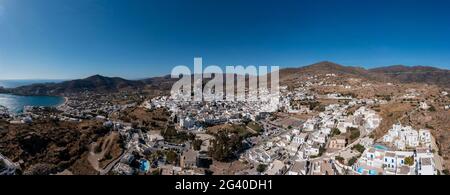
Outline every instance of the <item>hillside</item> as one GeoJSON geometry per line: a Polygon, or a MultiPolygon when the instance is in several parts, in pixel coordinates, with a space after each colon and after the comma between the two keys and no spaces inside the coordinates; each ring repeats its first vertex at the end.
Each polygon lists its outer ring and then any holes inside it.
{"type": "MultiPolygon", "coordinates": [[[[331,62],[325,61],[302,67],[294,68],[286,68],[280,70],[280,82],[283,84],[295,83],[308,76],[331,74],[332,73],[339,75],[338,79],[355,78],[366,80],[384,82],[390,82],[411,83],[415,82],[420,83],[435,84],[442,87],[450,88],[450,70],[445,70],[432,67],[420,66],[411,67],[398,65],[371,69],[368,70],[360,67],[346,66],[341,65],[331,62]]],[[[22,95],[60,95],[78,93],[86,91],[105,93],[115,92],[123,90],[149,89],[154,90],[169,91],[173,84],[179,79],[172,79],[169,75],[161,77],[154,77],[146,79],[134,81],[116,77],[106,77],[99,75],[95,75],[88,78],[68,81],[60,83],[50,83],[36,84],[10,89],[4,89],[0,88],[0,93],[12,93],[22,95]]]]}
{"type": "Polygon", "coordinates": [[[117,77],[106,77],[99,75],[95,75],[87,78],[75,80],[67,81],[60,83],[52,83],[36,84],[10,89],[10,93],[11,92],[15,94],[32,95],[60,95],[65,94],[78,93],[86,91],[93,91],[101,93],[104,92],[116,92],[120,90],[129,89],[138,89],[144,87],[145,83],[141,81],[132,81],[117,77]]]}
{"type": "Polygon", "coordinates": [[[360,67],[346,66],[327,61],[323,61],[325,62],[321,62],[306,66],[297,68],[288,68],[280,70],[280,79],[282,82],[285,81],[300,79],[302,75],[303,76],[311,76],[321,74],[321,75],[334,73],[339,75],[342,77],[347,77],[380,81],[387,81],[391,79],[385,75],[372,72],[360,67]]]}
{"type": "Polygon", "coordinates": [[[436,84],[442,87],[450,88],[450,70],[445,70],[427,66],[412,66],[412,67],[400,65],[396,65],[394,66],[390,66],[371,69],[370,68],[370,72],[382,74],[396,80],[400,82],[409,83],[417,82],[418,83],[436,84]]]}

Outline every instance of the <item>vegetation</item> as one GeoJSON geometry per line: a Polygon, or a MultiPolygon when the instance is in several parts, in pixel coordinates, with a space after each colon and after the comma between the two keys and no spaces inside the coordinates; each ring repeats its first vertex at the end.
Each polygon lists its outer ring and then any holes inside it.
{"type": "Polygon", "coordinates": [[[358,151],[359,153],[363,153],[365,151],[365,147],[360,144],[358,144],[354,146],[353,145],[352,149],[358,151]]]}
{"type": "Polygon", "coordinates": [[[321,104],[317,101],[314,101],[306,103],[309,105],[309,109],[311,110],[315,110],[313,109],[317,107],[321,104]]]}
{"type": "Polygon", "coordinates": [[[322,146],[319,147],[319,152],[318,156],[322,156],[325,151],[325,148],[322,146]]]}
{"type": "Polygon", "coordinates": [[[164,130],[161,130],[161,134],[164,138],[166,140],[169,142],[176,143],[183,143],[189,140],[194,140],[196,136],[191,133],[186,132],[182,131],[178,131],[173,127],[169,127],[164,130]]]}
{"type": "Polygon", "coordinates": [[[243,138],[237,134],[235,133],[230,134],[224,131],[220,131],[215,137],[216,137],[216,139],[212,141],[212,146],[209,151],[211,156],[216,160],[224,162],[224,161],[228,161],[234,158],[236,153],[242,149],[242,142],[243,138]]]}
{"type": "Polygon", "coordinates": [[[404,161],[405,164],[410,166],[414,165],[414,157],[412,156],[408,157],[406,157],[404,161]]]}
{"type": "Polygon", "coordinates": [[[391,99],[392,99],[390,95],[381,95],[377,94],[376,97],[380,98],[387,101],[391,101],[391,99]]]}
{"type": "Polygon", "coordinates": [[[353,158],[349,159],[348,164],[348,166],[352,166],[353,165],[357,162],[357,158],[355,157],[351,157],[353,158]]]}
{"type": "Polygon", "coordinates": [[[110,160],[114,157],[111,155],[111,152],[109,152],[105,154],[104,159],[109,160],[110,160]]]}
{"type": "Polygon", "coordinates": [[[342,134],[341,133],[339,129],[337,128],[332,128],[331,131],[331,135],[334,136],[342,134]]]}
{"type": "Polygon", "coordinates": [[[430,105],[429,110],[431,112],[435,112],[436,110],[436,108],[432,105],[430,105]]]}
{"type": "Polygon", "coordinates": [[[449,169],[445,169],[444,171],[443,169],[443,173],[446,175],[450,175],[450,173],[449,169]]]}
{"type": "Polygon", "coordinates": [[[197,139],[195,140],[194,140],[192,144],[193,144],[193,148],[195,151],[199,151],[201,148],[201,146],[203,142],[202,140],[197,139]]]}
{"type": "Polygon", "coordinates": [[[326,105],[319,105],[316,109],[316,111],[320,112],[324,112],[326,109],[326,105]]]}
{"type": "Polygon", "coordinates": [[[335,159],[339,162],[343,164],[345,160],[344,158],[340,156],[336,156],[335,159]]]}
{"type": "Polygon", "coordinates": [[[266,171],[267,167],[268,166],[264,164],[260,164],[258,165],[256,170],[260,173],[262,173],[266,171]]]}
{"type": "Polygon", "coordinates": [[[152,171],[151,174],[152,175],[160,175],[160,169],[156,169],[152,171]]]}
{"type": "Polygon", "coordinates": [[[260,132],[264,129],[257,123],[255,122],[251,122],[247,124],[247,128],[248,127],[253,130],[259,133],[260,132]]]}
{"type": "Polygon", "coordinates": [[[146,159],[147,159],[151,162],[152,162],[159,159],[163,158],[165,156],[162,150],[158,150],[154,152],[148,152],[146,155],[146,159]]]}
{"type": "Polygon", "coordinates": [[[434,130],[434,127],[428,124],[425,124],[425,128],[434,130]]]}
{"type": "Polygon", "coordinates": [[[166,159],[168,163],[172,164],[176,164],[176,163],[178,159],[178,154],[175,152],[171,150],[167,152],[166,155],[166,159]]]}
{"type": "Polygon", "coordinates": [[[348,93],[342,93],[342,96],[349,96],[353,98],[357,98],[357,95],[355,93],[351,92],[346,92],[348,93]]]}
{"type": "Polygon", "coordinates": [[[350,127],[348,127],[347,130],[348,131],[350,132],[350,139],[353,140],[354,140],[360,137],[360,132],[358,128],[350,127]]]}

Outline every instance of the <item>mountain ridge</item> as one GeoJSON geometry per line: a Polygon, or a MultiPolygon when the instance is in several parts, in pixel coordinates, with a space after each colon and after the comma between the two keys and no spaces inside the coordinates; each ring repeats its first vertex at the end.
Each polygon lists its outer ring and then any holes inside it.
{"type": "MultiPolygon", "coordinates": [[[[450,70],[441,69],[430,66],[412,66],[396,65],[367,69],[360,67],[342,65],[328,61],[323,61],[306,66],[286,68],[280,69],[280,80],[286,80],[297,77],[300,75],[309,75],[334,73],[384,82],[389,81],[393,81],[409,83],[420,83],[435,84],[444,87],[450,88],[450,70]]],[[[178,80],[172,78],[168,75],[138,80],[129,80],[119,77],[108,77],[97,74],[83,79],[70,80],[58,83],[43,83],[35,84],[9,89],[0,88],[0,92],[7,93],[11,93],[21,95],[60,95],[78,93],[86,91],[107,92],[117,92],[123,90],[143,89],[145,87],[156,89],[162,89],[166,90],[171,88],[172,84],[178,80]]]]}

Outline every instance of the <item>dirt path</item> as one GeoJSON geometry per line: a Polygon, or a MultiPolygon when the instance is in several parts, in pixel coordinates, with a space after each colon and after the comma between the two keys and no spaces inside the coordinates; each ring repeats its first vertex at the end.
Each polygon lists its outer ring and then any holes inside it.
{"type": "Polygon", "coordinates": [[[114,132],[112,133],[111,133],[106,137],[105,138],[101,144],[101,151],[97,153],[96,153],[95,149],[97,148],[98,144],[97,142],[92,143],[90,149],[89,155],[88,156],[88,160],[92,167],[96,170],[100,172],[104,171],[102,170],[104,169],[100,167],[100,162],[104,157],[107,151],[110,149],[115,137],[116,137],[116,133],[114,132]]]}

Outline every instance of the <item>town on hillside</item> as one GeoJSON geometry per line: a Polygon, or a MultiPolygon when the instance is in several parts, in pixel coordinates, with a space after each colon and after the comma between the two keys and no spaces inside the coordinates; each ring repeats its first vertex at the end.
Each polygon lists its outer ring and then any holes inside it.
{"type": "MultiPolygon", "coordinates": [[[[25,106],[21,113],[10,113],[6,107],[0,107],[0,175],[26,174],[31,175],[271,175],[438,175],[449,174],[450,158],[450,97],[448,89],[437,85],[422,83],[405,83],[392,80],[379,80],[332,70],[336,66],[326,62],[327,69],[322,64],[311,67],[321,70],[312,72],[308,69],[301,69],[302,75],[295,70],[281,71],[280,100],[275,103],[266,97],[264,101],[256,94],[248,92],[248,101],[231,101],[221,100],[193,102],[189,101],[178,101],[156,82],[132,85],[133,89],[125,88],[115,88],[104,93],[87,90],[76,91],[67,89],[59,94],[65,97],[64,103],[56,107],[25,106]]],[[[171,83],[170,79],[159,78],[158,83],[171,83]]]]}

